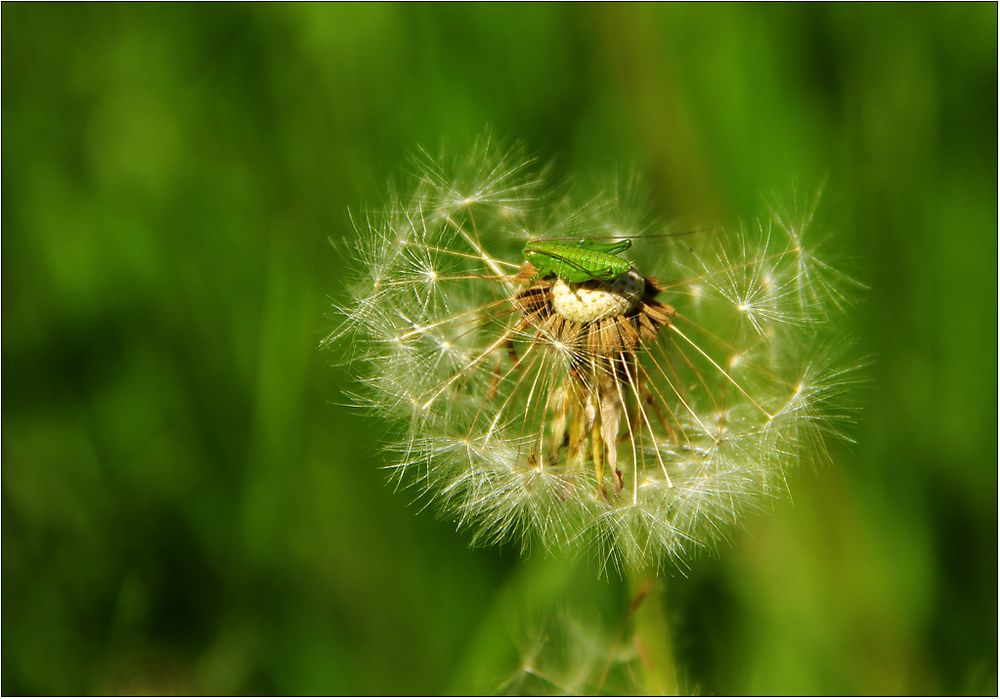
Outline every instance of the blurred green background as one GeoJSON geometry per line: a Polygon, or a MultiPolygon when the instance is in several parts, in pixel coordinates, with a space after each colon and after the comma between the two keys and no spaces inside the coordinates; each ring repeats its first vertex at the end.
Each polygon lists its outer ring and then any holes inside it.
{"type": "Polygon", "coordinates": [[[344,262],[328,242],[353,236],[347,211],[381,203],[387,182],[417,145],[462,151],[488,124],[500,137],[522,139],[562,176],[634,168],[649,182],[658,214],[724,221],[761,214],[761,195],[827,180],[826,214],[836,227],[831,251],[848,258],[871,289],[849,316],[861,353],[874,357],[853,447],[836,449],[835,468],[799,474],[791,484],[794,499],[747,523],[728,546],[670,579],[667,603],[685,685],[704,694],[997,693],[997,5],[807,6],[38,5],[2,6],[2,693],[423,693],[495,691],[505,662],[518,662],[501,601],[521,595],[540,607],[572,590],[611,618],[628,602],[624,584],[535,555],[523,563],[515,549],[469,550],[466,538],[384,485],[379,424],[340,405],[350,374],[317,345],[332,326],[328,300],[341,292],[344,262]]]}

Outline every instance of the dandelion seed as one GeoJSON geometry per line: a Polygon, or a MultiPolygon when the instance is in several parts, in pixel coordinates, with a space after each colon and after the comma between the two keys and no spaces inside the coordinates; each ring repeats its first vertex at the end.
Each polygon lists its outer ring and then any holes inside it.
{"type": "Polygon", "coordinates": [[[605,564],[643,567],[680,564],[688,552],[717,542],[740,517],[782,491],[785,471],[804,458],[823,455],[827,439],[842,436],[837,425],[846,415],[836,404],[851,382],[851,372],[831,370],[830,354],[811,351],[819,321],[826,322],[847,298],[837,283],[848,279],[806,247],[814,212],[793,224],[788,216],[731,233],[717,230],[683,242],[669,236],[640,238],[635,213],[593,200],[582,208],[546,198],[543,180],[520,153],[487,143],[454,167],[424,157],[415,191],[360,228],[357,279],[348,302],[337,308],[343,322],[335,338],[350,335],[367,368],[364,405],[404,426],[391,469],[396,482],[410,484],[484,545],[511,540],[553,548],[575,546],[598,551],[605,564]],[[528,231],[552,233],[534,238],[528,231]]]}

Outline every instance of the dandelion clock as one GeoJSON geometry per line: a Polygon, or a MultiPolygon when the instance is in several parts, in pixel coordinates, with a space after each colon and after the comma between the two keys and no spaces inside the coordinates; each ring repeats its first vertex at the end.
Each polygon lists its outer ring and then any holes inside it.
{"type": "Polygon", "coordinates": [[[553,193],[545,175],[518,151],[486,142],[453,164],[422,157],[410,187],[359,225],[350,296],[336,307],[341,324],[330,340],[348,344],[359,379],[356,401],[396,427],[386,458],[394,482],[415,490],[480,544],[506,543],[591,552],[605,566],[653,569],[682,564],[689,554],[717,543],[749,511],[786,492],[785,474],[804,460],[822,459],[846,416],[840,399],[853,380],[853,369],[838,366],[828,340],[854,283],[818,256],[811,223],[814,201],[797,211],[775,211],[764,221],[731,229],[663,230],[647,225],[621,195],[587,197],[582,205],[553,193]]]}

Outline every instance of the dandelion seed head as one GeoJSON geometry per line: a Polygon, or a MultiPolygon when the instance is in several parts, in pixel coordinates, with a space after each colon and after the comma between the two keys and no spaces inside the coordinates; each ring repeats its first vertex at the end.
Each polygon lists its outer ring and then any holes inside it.
{"type": "Polygon", "coordinates": [[[844,404],[857,368],[838,369],[832,352],[816,343],[821,331],[847,305],[849,278],[806,247],[815,216],[772,215],[762,223],[706,233],[693,245],[672,237],[640,237],[652,229],[622,195],[604,193],[577,206],[571,198],[549,196],[542,173],[519,150],[484,141],[465,159],[418,158],[415,188],[358,224],[355,281],[347,285],[349,298],[335,307],[342,322],[332,337],[349,343],[365,388],[357,402],[399,426],[399,438],[390,445],[392,482],[414,488],[418,498],[469,532],[475,544],[513,543],[588,552],[607,568],[681,566],[692,552],[717,545],[741,518],[784,492],[786,471],[805,459],[823,458],[828,440],[843,438],[844,404]],[[528,265],[521,248],[534,238],[616,240],[635,235],[628,272],[609,280],[568,281],[528,265]]]}

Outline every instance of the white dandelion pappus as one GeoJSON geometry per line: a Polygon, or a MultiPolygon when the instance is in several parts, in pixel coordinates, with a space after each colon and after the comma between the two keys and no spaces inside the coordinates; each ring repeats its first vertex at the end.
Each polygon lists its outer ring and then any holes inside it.
{"type": "Polygon", "coordinates": [[[362,403],[401,426],[392,469],[399,482],[416,488],[482,544],[536,541],[549,548],[577,545],[598,552],[605,564],[647,567],[681,563],[688,552],[718,542],[742,514],[784,491],[784,473],[804,457],[821,456],[842,415],[835,402],[850,383],[850,374],[831,370],[829,355],[812,351],[818,322],[827,322],[844,298],[831,267],[806,251],[802,226],[791,230],[782,218],[732,234],[716,231],[692,237],[648,237],[626,224],[632,212],[592,203],[582,209],[545,198],[544,181],[516,149],[505,152],[488,143],[452,171],[432,161],[423,164],[416,189],[361,227],[351,299],[337,309],[343,323],[333,337],[351,336],[364,369],[362,403]],[[528,241],[636,240],[628,254],[644,255],[620,277],[572,282],[537,269],[524,259],[528,241]]]}

